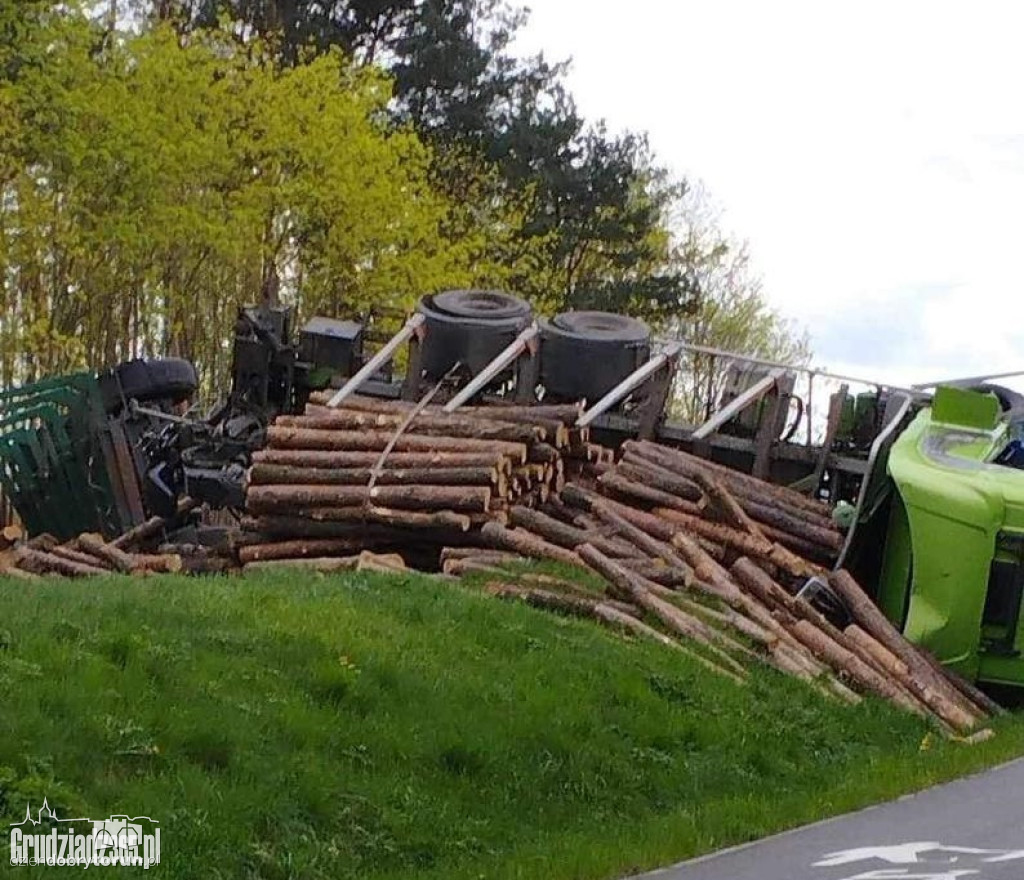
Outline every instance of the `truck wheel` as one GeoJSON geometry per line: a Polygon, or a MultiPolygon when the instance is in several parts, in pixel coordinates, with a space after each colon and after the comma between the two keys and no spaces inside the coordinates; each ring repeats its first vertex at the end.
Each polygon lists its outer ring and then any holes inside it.
{"type": "Polygon", "coordinates": [[[978,385],[972,386],[967,390],[969,390],[981,393],[990,393],[998,398],[1002,411],[1017,410],[1024,408],[1024,395],[1013,390],[997,384],[983,383],[978,385]]]}
{"type": "Polygon", "coordinates": [[[529,304],[515,296],[501,291],[485,290],[451,290],[433,296],[434,308],[449,315],[476,319],[499,320],[514,318],[528,318],[531,312],[529,304]]]}
{"type": "Polygon", "coordinates": [[[198,387],[198,377],[194,365],[187,360],[176,358],[155,358],[126,361],[100,375],[99,380],[105,408],[110,415],[120,411],[125,400],[134,399],[141,403],[163,400],[176,403],[186,400],[194,395],[198,387]]]}

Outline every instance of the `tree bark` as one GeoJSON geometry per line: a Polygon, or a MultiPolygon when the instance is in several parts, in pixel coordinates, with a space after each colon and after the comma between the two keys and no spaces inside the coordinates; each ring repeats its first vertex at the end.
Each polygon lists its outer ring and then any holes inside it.
{"type": "MultiPolygon", "coordinates": [[[[371,468],[334,469],[290,466],[257,463],[251,468],[249,477],[251,485],[340,485],[367,486],[373,473],[371,468]]],[[[493,468],[422,468],[408,469],[396,468],[389,462],[385,462],[385,468],[377,475],[376,486],[420,485],[465,486],[499,486],[499,471],[493,468]]]]}
{"type": "MultiPolygon", "coordinates": [[[[391,439],[391,433],[375,431],[342,431],[272,426],[267,431],[268,445],[275,449],[293,449],[339,451],[383,451],[391,439]]],[[[503,455],[519,463],[525,463],[527,456],[527,446],[521,443],[437,436],[411,435],[405,434],[398,438],[394,446],[394,452],[486,452],[503,455]]]]}
{"type": "Polygon", "coordinates": [[[640,501],[649,506],[659,506],[677,510],[695,516],[700,516],[702,510],[697,504],[656,488],[628,479],[624,476],[614,471],[608,471],[600,476],[598,482],[601,488],[623,497],[640,501]]]}
{"type": "Polygon", "coordinates": [[[378,506],[395,509],[429,511],[487,512],[491,497],[490,489],[485,487],[412,486],[380,486],[369,490],[364,486],[339,486],[305,485],[296,486],[258,485],[249,487],[246,500],[247,510],[257,513],[293,512],[307,508],[378,506]]]}
{"type": "Polygon", "coordinates": [[[635,549],[628,543],[594,534],[590,534],[573,526],[565,524],[539,511],[515,505],[510,511],[510,521],[513,526],[520,526],[542,537],[551,542],[570,549],[589,542],[608,555],[617,558],[637,556],[635,549]]]}
{"type": "Polygon", "coordinates": [[[360,550],[366,543],[358,537],[353,538],[325,539],[299,539],[252,545],[240,548],[238,552],[239,561],[244,565],[254,562],[268,560],[330,557],[349,553],[353,550],[360,550]]]}
{"type": "Polygon", "coordinates": [[[941,674],[937,672],[924,656],[922,651],[908,641],[888,620],[848,573],[842,570],[830,574],[828,578],[830,584],[844,599],[857,624],[906,664],[916,679],[924,685],[931,688],[968,713],[977,708],[941,674]]]}
{"type": "Polygon", "coordinates": [[[79,536],[78,541],[80,548],[87,553],[112,566],[117,570],[123,573],[130,573],[135,570],[136,564],[132,556],[119,548],[106,542],[101,535],[93,533],[86,533],[79,536]]]}
{"type": "Polygon", "coordinates": [[[548,559],[569,565],[582,566],[582,561],[576,553],[551,543],[524,529],[509,529],[497,523],[487,523],[481,529],[480,533],[486,545],[495,549],[509,550],[534,559],[548,559]]]}
{"type": "MultiPolygon", "coordinates": [[[[421,414],[405,427],[404,434],[451,437],[484,440],[494,440],[527,444],[547,440],[547,432],[539,426],[479,418],[466,418],[434,412],[421,414]]],[[[402,427],[408,415],[372,414],[341,409],[331,410],[326,409],[311,415],[293,416],[279,416],[273,424],[282,427],[329,430],[385,432],[392,433],[402,427]]]]}
{"type": "MultiPolygon", "coordinates": [[[[254,452],[252,458],[254,464],[287,466],[323,469],[369,469],[375,466],[381,454],[377,451],[345,451],[282,449],[262,449],[254,452]]],[[[462,453],[456,452],[435,451],[431,452],[392,452],[386,460],[387,467],[396,469],[459,468],[491,468],[504,471],[511,468],[511,463],[500,453],[487,451],[462,453]]]]}

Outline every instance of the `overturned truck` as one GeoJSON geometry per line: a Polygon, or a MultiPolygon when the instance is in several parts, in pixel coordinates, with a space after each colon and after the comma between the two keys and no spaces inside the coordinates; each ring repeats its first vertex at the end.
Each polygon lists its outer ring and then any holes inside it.
{"type": "MultiPolygon", "coordinates": [[[[365,322],[314,318],[295,334],[289,309],[269,304],[242,310],[236,326],[231,390],[222,404],[202,419],[187,407],[198,386],[194,368],[186,362],[167,359],[128,362],[103,373],[57,378],[0,394],[0,485],[30,533],[50,532],[59,538],[90,530],[112,537],[155,516],[195,529],[196,511],[180,514],[182,497],[233,510],[241,506],[253,453],[264,447],[268,428],[277,417],[302,413],[312,392],[330,408],[360,397],[409,402],[429,401],[451,415],[470,405],[547,406],[584,401],[574,425],[613,450],[630,439],[654,440],[726,467],[789,486],[845,509],[844,540],[835,566],[854,570],[892,621],[943,661],[976,680],[1024,684],[1018,632],[1024,577],[1020,547],[1024,526],[1014,518],[1022,416],[1013,392],[972,379],[935,390],[877,385],[853,397],[845,379],[655,337],[643,323],[624,315],[574,311],[543,320],[517,297],[497,291],[449,291],[424,297],[400,331],[371,353],[365,322]],[[695,355],[729,364],[725,386],[707,405],[700,425],[671,419],[672,388],[695,355]],[[831,378],[842,384],[828,399],[827,416],[818,419],[811,401],[816,381],[831,378]]],[[[838,616],[843,604],[819,577],[799,587],[838,616]]]]}

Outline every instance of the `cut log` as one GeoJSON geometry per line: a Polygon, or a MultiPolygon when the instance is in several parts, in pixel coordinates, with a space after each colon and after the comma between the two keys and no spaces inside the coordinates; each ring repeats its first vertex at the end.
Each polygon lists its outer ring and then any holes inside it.
{"type": "Polygon", "coordinates": [[[610,505],[595,502],[591,508],[599,519],[613,527],[615,531],[641,551],[656,560],[660,559],[668,566],[678,569],[684,579],[684,583],[688,582],[693,573],[691,568],[677,553],[671,544],[656,539],[628,521],[613,510],[610,505]]]}
{"type": "MultiPolygon", "coordinates": [[[[157,554],[133,554],[137,569],[154,573],[180,573],[185,567],[181,555],[174,553],[159,553],[157,554]]],[[[202,556],[196,556],[197,561],[207,561],[210,557],[202,556]]]]}
{"type": "Polygon", "coordinates": [[[15,558],[17,567],[38,574],[58,574],[71,577],[106,575],[111,572],[98,566],[91,566],[63,558],[54,554],[27,546],[21,546],[16,552],[15,558]]]}
{"type": "Polygon", "coordinates": [[[548,559],[570,565],[580,566],[584,564],[576,553],[551,543],[524,529],[509,529],[497,523],[487,523],[481,528],[480,535],[487,544],[495,549],[509,550],[524,556],[536,559],[548,559]]]}
{"type": "Polygon", "coordinates": [[[297,558],[262,560],[248,563],[241,569],[245,574],[261,571],[276,571],[293,569],[328,573],[354,570],[359,560],[359,555],[344,557],[314,558],[297,558]]]}
{"type": "Polygon", "coordinates": [[[917,701],[890,680],[881,675],[859,657],[837,643],[807,620],[798,620],[789,630],[821,660],[829,665],[838,673],[847,675],[861,686],[897,706],[915,714],[927,717],[930,713],[917,701]]]}
{"type": "Polygon", "coordinates": [[[636,483],[649,486],[700,506],[704,500],[704,494],[699,485],[690,479],[676,475],[671,472],[645,461],[633,458],[629,458],[616,465],[616,472],[636,483]]]}
{"type": "Polygon", "coordinates": [[[590,545],[584,545],[579,550],[580,557],[592,568],[608,580],[622,596],[655,616],[670,630],[699,644],[713,655],[716,661],[741,677],[746,674],[742,666],[725,649],[742,650],[741,646],[727,636],[654,594],[648,585],[617,562],[605,556],[590,545]]]}
{"type": "MultiPolygon", "coordinates": [[[[263,449],[253,452],[252,459],[255,464],[261,464],[326,469],[371,469],[379,459],[380,451],[346,451],[283,449],[263,449]]],[[[387,468],[406,469],[442,468],[491,468],[505,470],[510,467],[510,462],[499,452],[486,451],[480,452],[423,451],[419,452],[394,452],[388,455],[387,468]]],[[[531,451],[536,447],[544,444],[533,444],[531,451]]]]}
{"type": "Polygon", "coordinates": [[[815,521],[826,527],[831,526],[830,511],[826,505],[792,490],[766,482],[750,475],[730,469],[720,464],[648,441],[627,441],[623,446],[624,451],[652,461],[683,476],[692,477],[697,470],[710,471],[720,478],[736,496],[753,498],[763,504],[781,506],[792,512],[798,512],[813,517],[815,521]]]}
{"type": "Polygon", "coordinates": [[[599,476],[598,483],[603,490],[621,497],[641,502],[648,506],[658,506],[676,510],[699,517],[702,509],[694,503],[659,489],[628,479],[615,471],[611,470],[599,476]]]}
{"type": "Polygon", "coordinates": [[[79,536],[78,543],[83,551],[112,566],[121,573],[130,573],[135,569],[136,564],[132,556],[114,545],[107,543],[101,535],[94,533],[86,533],[79,536]]]}
{"type": "MultiPolygon", "coordinates": [[[[823,528],[797,516],[794,516],[780,506],[770,506],[747,500],[743,502],[743,509],[760,523],[785,533],[808,544],[818,545],[837,554],[842,548],[844,539],[841,533],[831,528],[823,528]]],[[[790,547],[797,552],[801,552],[798,547],[790,547]]]]}
{"type": "Polygon", "coordinates": [[[16,566],[4,563],[0,565],[0,578],[7,578],[19,580],[27,582],[38,582],[42,580],[41,575],[16,567],[16,566]]]}
{"type": "Polygon", "coordinates": [[[707,495],[723,520],[727,523],[757,539],[767,540],[761,529],[740,505],[720,480],[707,471],[699,470],[695,474],[695,479],[707,495]]]}
{"type": "Polygon", "coordinates": [[[870,654],[874,659],[875,665],[901,684],[929,708],[942,720],[961,733],[970,732],[976,725],[978,719],[933,690],[920,684],[913,676],[906,664],[865,631],[855,624],[851,624],[843,631],[848,640],[859,647],[863,653],[870,654]]]}
{"type": "Polygon", "coordinates": [[[123,533],[112,541],[111,545],[118,549],[125,550],[136,546],[151,538],[161,535],[168,524],[167,520],[163,517],[155,516],[123,533]]]}
{"type": "Polygon", "coordinates": [[[8,549],[20,541],[24,539],[24,531],[18,524],[11,523],[0,528],[0,552],[8,549]]]}
{"type": "Polygon", "coordinates": [[[363,547],[366,542],[358,537],[351,538],[327,539],[307,539],[284,541],[247,546],[239,549],[238,554],[239,561],[244,565],[253,562],[267,560],[307,558],[316,558],[345,555],[363,547]]]}
{"type": "Polygon", "coordinates": [[[615,558],[634,557],[638,555],[634,547],[628,543],[615,539],[609,539],[600,535],[590,534],[573,526],[563,523],[539,511],[519,506],[515,506],[510,509],[510,521],[513,526],[520,526],[555,544],[571,549],[585,543],[591,543],[604,553],[615,558]]]}
{"type": "Polygon", "coordinates": [[[249,487],[246,500],[247,510],[256,513],[286,513],[305,508],[356,507],[364,505],[395,509],[429,511],[487,512],[491,496],[490,489],[486,487],[410,486],[382,486],[371,489],[361,486],[329,486],[315,485],[295,486],[257,486],[249,487]]]}
{"type": "Polygon", "coordinates": [[[76,549],[72,546],[66,544],[54,547],[48,552],[66,559],[85,565],[95,567],[100,567],[110,571],[116,570],[114,565],[106,560],[100,559],[93,555],[76,549]]]}
{"type": "Polygon", "coordinates": [[[921,684],[934,690],[968,713],[974,714],[977,710],[945,677],[938,673],[924,656],[922,651],[905,639],[864,592],[848,572],[843,570],[829,574],[828,581],[843,599],[857,624],[905,663],[913,675],[921,684]]]}
{"type": "Polygon", "coordinates": [[[364,551],[359,554],[355,568],[356,571],[367,571],[391,574],[408,572],[408,568],[403,557],[397,553],[385,554],[377,554],[370,551],[364,551]]]}
{"type": "MultiPolygon", "coordinates": [[[[404,428],[404,435],[414,435],[494,441],[528,444],[544,441],[547,436],[546,431],[540,426],[456,416],[422,413],[404,428]]],[[[382,432],[392,433],[404,425],[406,414],[372,414],[343,409],[316,411],[313,415],[291,416],[280,416],[274,421],[275,426],[301,429],[382,432]]]]}
{"type": "MultiPolygon", "coordinates": [[[[251,468],[249,477],[251,485],[340,485],[367,486],[373,473],[370,468],[322,468],[300,467],[266,464],[256,464],[251,468]]],[[[377,477],[376,484],[381,486],[428,485],[457,486],[497,486],[499,482],[499,471],[495,468],[448,468],[436,467],[408,469],[394,468],[389,460],[377,477]]]]}
{"type": "Polygon", "coordinates": [[[515,553],[499,550],[489,550],[476,547],[443,547],[440,554],[441,563],[451,560],[472,558],[478,560],[486,559],[491,562],[504,563],[525,563],[531,560],[515,553]]]}
{"type": "MultiPolygon", "coordinates": [[[[271,426],[267,432],[268,443],[271,448],[340,451],[383,451],[392,438],[389,433],[376,431],[342,431],[271,426]]],[[[527,456],[527,444],[488,440],[480,440],[437,436],[407,435],[400,436],[394,447],[395,452],[489,452],[503,455],[520,463],[525,463],[527,456]]]]}

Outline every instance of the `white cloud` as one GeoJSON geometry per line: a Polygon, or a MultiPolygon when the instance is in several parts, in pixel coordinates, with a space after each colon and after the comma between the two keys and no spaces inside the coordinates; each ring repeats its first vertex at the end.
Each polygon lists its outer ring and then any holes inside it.
{"type": "Polygon", "coordinates": [[[532,21],[517,48],[575,60],[570,84],[586,116],[607,118],[612,127],[648,130],[659,158],[681,174],[702,179],[725,210],[725,220],[736,234],[749,239],[769,296],[777,306],[809,327],[821,362],[832,365],[840,353],[828,347],[843,327],[874,308],[888,320],[920,328],[916,341],[895,362],[875,351],[870,334],[862,338],[862,354],[843,362],[850,369],[891,379],[1024,367],[1024,258],[1020,255],[1024,232],[1024,55],[1019,49],[1024,7],[1015,3],[865,2],[854,4],[712,0],[532,0],[532,21]]]}

